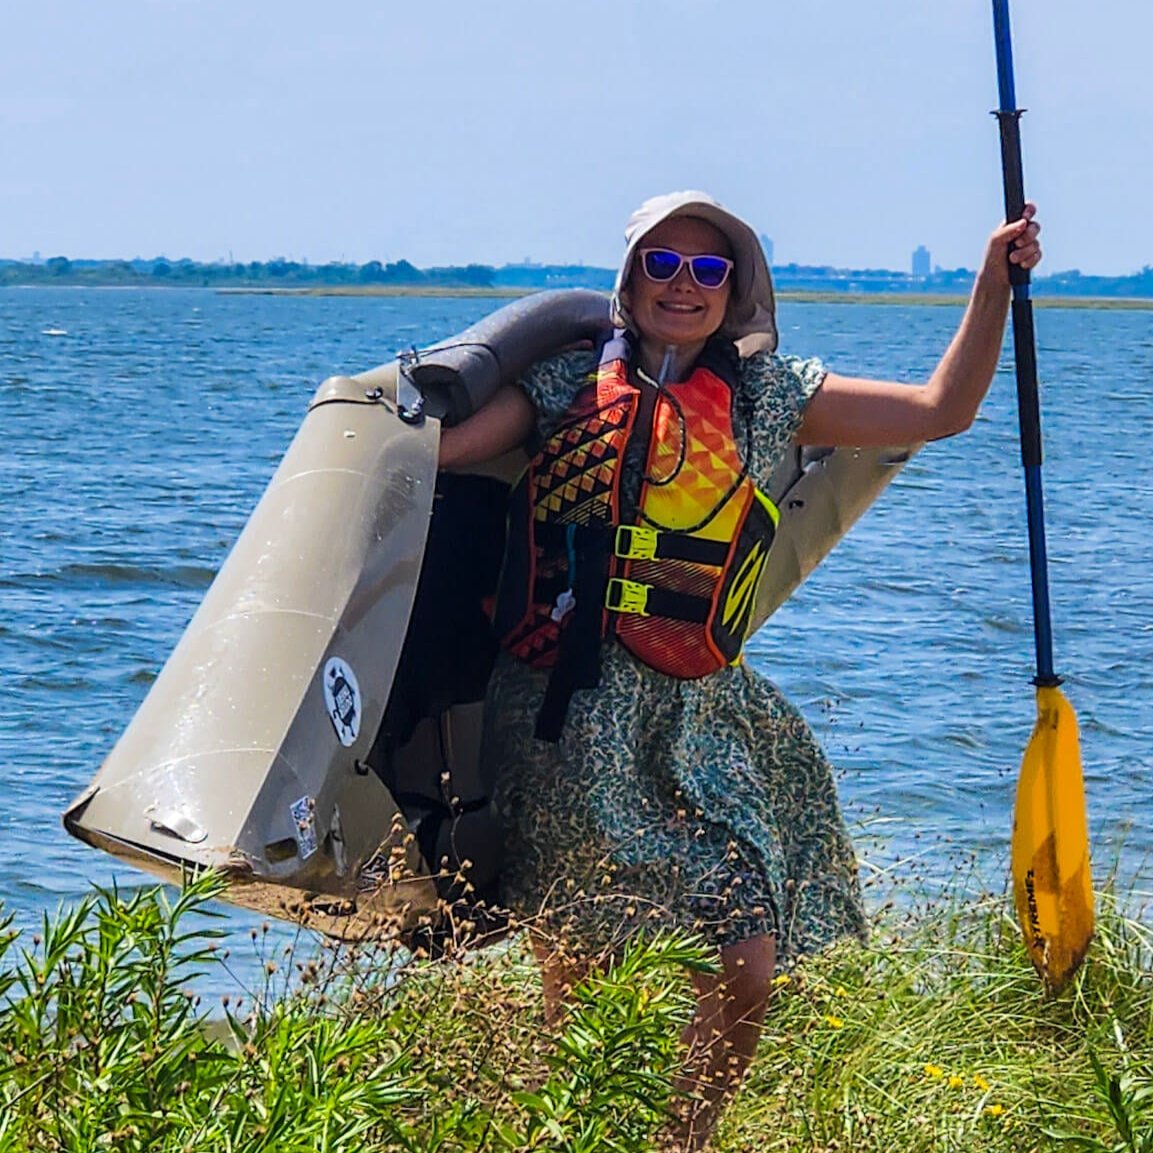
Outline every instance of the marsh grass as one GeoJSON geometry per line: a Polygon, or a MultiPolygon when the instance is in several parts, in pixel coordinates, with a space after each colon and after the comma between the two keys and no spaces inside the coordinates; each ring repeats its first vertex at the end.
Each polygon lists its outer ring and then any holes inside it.
{"type": "MultiPolygon", "coordinates": [[[[207,876],[183,890],[100,891],[49,919],[35,940],[0,933],[0,1150],[137,1151],[471,1150],[641,1151],[655,1146],[680,1058],[677,1037],[693,1009],[684,969],[708,963],[691,941],[663,938],[632,947],[612,972],[589,978],[560,1026],[545,1026],[536,974],[519,937],[479,953],[453,953],[437,963],[402,957],[392,948],[327,944],[308,959],[266,959],[264,988],[205,1006],[191,990],[200,976],[231,964],[215,904],[222,882],[207,876]]],[[[1044,999],[1000,898],[887,905],[868,947],[842,947],[779,976],[758,1061],[715,1143],[719,1151],[1090,1150],[1153,1153],[1153,1003],[1149,972],[1153,941],[1141,922],[1125,917],[1106,893],[1091,957],[1062,998],[1044,999]]]]}
{"type": "Polygon", "coordinates": [[[962,904],[921,905],[914,914],[891,907],[867,947],[840,948],[781,977],[757,1063],[718,1143],[719,1149],[907,1151],[1084,1149],[1153,1150],[1153,988],[1150,981],[1151,936],[1146,928],[1124,916],[1107,893],[1100,900],[1098,933],[1088,961],[1064,995],[1048,1000],[1030,966],[1004,899],[988,897],[962,904]]]}
{"type": "Polygon", "coordinates": [[[0,1151],[123,1151],[466,1150],[548,1149],[575,1152],[642,1149],[662,1122],[680,1055],[677,1039],[693,1008],[683,972],[704,962],[691,941],[666,938],[628,949],[613,973],[581,987],[562,1027],[545,1030],[531,967],[521,949],[512,944],[474,956],[402,963],[395,949],[330,945],[309,962],[265,961],[266,988],[208,1009],[189,989],[214,966],[230,965],[212,901],[223,892],[218,878],[196,880],[174,898],[160,886],[129,894],[101,890],[45,922],[42,933],[26,944],[5,927],[0,949],[0,1151]]]}

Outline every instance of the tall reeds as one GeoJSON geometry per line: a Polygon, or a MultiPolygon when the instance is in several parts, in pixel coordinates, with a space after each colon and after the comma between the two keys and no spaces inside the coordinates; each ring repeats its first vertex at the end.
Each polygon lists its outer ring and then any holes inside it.
{"type": "MultiPolygon", "coordinates": [[[[184,889],[100,890],[46,920],[35,938],[0,932],[0,1151],[341,1151],[641,1151],[657,1147],[681,1057],[678,1038],[694,1004],[684,972],[709,960],[691,939],[659,938],[633,945],[612,970],[587,979],[562,1023],[545,1025],[535,971],[519,937],[476,954],[457,952],[438,962],[404,957],[391,948],[330,944],[309,955],[266,961],[263,988],[206,1005],[193,990],[208,974],[219,986],[230,962],[216,905],[222,881],[205,876],[184,889]]],[[[875,926],[871,945],[838,948],[778,976],[760,1055],[715,1144],[719,1151],[1012,1151],[1072,1149],[1153,1153],[1153,936],[1104,894],[1098,940],[1071,990],[1059,999],[1045,999],[1001,898],[888,908],[875,926]]]]}

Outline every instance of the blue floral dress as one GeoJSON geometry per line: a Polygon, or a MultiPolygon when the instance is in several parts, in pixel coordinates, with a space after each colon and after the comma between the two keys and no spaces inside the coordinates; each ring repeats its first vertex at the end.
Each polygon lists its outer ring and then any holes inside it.
{"type": "MultiPolygon", "coordinates": [[[[718,946],[730,945],[759,934],[776,934],[779,956],[785,961],[845,937],[864,937],[865,927],[855,856],[841,816],[830,764],[801,715],[772,683],[743,663],[692,681],[668,676],[641,664],[621,646],[609,640],[603,646],[600,686],[573,695],[560,742],[538,741],[532,733],[548,675],[502,654],[490,683],[481,756],[488,779],[496,781],[494,802],[507,834],[501,898],[520,919],[572,938],[572,947],[593,954],[616,949],[638,929],[693,929],[718,946]]],[[[825,377],[821,362],[759,353],[742,360],[733,428],[757,485],[764,489],[799,426],[805,405],[825,377]]],[[[539,435],[549,436],[596,365],[593,353],[568,352],[538,363],[520,383],[537,409],[539,435]]]]}

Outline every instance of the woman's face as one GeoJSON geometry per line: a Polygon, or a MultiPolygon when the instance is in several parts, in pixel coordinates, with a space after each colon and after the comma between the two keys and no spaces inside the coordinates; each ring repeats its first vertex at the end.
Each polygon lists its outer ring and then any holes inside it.
{"type": "MultiPolygon", "coordinates": [[[[641,337],[656,344],[680,346],[702,343],[717,331],[723,323],[732,288],[732,273],[719,289],[703,289],[694,280],[687,265],[683,265],[672,280],[661,283],[650,280],[644,272],[638,250],[622,298],[641,337]]],[[[706,255],[733,256],[725,234],[700,218],[681,216],[664,221],[645,236],[640,245],[641,249],[655,247],[670,249],[684,256],[706,255]]]]}

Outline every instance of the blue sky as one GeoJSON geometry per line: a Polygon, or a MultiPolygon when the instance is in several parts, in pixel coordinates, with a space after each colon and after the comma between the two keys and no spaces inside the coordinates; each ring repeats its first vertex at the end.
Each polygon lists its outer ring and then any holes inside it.
{"type": "MultiPolygon", "coordinates": [[[[922,242],[942,267],[973,266],[1001,209],[994,54],[988,0],[653,0],[324,0],[5,0],[0,9],[0,256],[185,256],[198,259],[410,260],[417,264],[519,261],[616,263],[624,219],[646,195],[683,187],[705,187],[774,239],[776,261],[904,268],[922,242]]],[[[1042,205],[1047,269],[1121,274],[1153,263],[1153,66],[1153,4],[1142,0],[1014,0],[1013,20],[1028,194],[1042,205]]]]}

